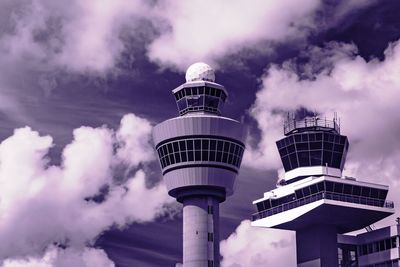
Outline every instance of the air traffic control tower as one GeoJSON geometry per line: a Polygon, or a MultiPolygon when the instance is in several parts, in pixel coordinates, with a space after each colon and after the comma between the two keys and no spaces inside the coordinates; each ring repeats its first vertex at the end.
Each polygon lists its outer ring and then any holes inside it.
{"type": "Polygon", "coordinates": [[[252,222],[253,226],[292,230],[296,232],[297,267],[321,267],[358,266],[356,262],[343,265],[341,259],[338,255],[338,235],[364,228],[394,213],[393,202],[386,201],[388,186],[357,181],[353,178],[347,177],[342,177],[342,171],[344,166],[349,145],[347,137],[340,134],[340,127],[335,116],[333,120],[322,119],[315,117],[298,120],[289,115],[284,124],[284,131],[285,137],[276,142],[285,172],[284,178],[279,182],[277,188],[265,193],[262,198],[254,201],[258,212],[253,215],[252,222]]]}
{"type": "Polygon", "coordinates": [[[235,179],[238,173],[245,147],[243,143],[244,135],[243,127],[238,121],[221,116],[228,94],[223,86],[215,82],[215,74],[211,67],[203,63],[195,63],[189,67],[186,73],[186,82],[172,91],[175,97],[180,116],[165,121],[155,126],[153,130],[153,137],[161,164],[162,172],[169,194],[183,204],[183,267],[219,267],[219,204],[233,193],[235,179]]]}

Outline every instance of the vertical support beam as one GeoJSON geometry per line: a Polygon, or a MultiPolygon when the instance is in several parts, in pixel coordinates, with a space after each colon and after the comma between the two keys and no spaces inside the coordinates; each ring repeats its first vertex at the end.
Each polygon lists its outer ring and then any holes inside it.
{"type": "Polygon", "coordinates": [[[219,215],[219,200],[212,196],[198,196],[186,197],[183,201],[183,267],[219,267],[219,215]]]}
{"type": "Polygon", "coordinates": [[[318,225],[296,231],[296,241],[297,263],[297,267],[338,267],[338,257],[337,232],[334,226],[318,225]]]}

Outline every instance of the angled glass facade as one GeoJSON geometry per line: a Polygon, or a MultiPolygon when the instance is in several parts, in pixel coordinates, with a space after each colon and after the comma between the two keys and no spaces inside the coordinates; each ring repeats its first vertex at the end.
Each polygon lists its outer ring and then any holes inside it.
{"type": "Polygon", "coordinates": [[[345,160],[349,145],[347,137],[339,134],[327,132],[306,132],[304,133],[300,133],[292,134],[276,142],[283,165],[286,172],[299,167],[320,166],[326,166],[343,170],[345,160]]]}
{"type": "Polygon", "coordinates": [[[209,164],[222,163],[230,165],[236,169],[240,167],[241,162],[244,150],[244,145],[234,140],[228,140],[213,136],[196,137],[184,136],[184,137],[160,144],[156,147],[159,157],[161,166],[163,170],[168,167],[175,164],[201,162],[200,164],[209,164]]]}
{"type": "Polygon", "coordinates": [[[323,181],[295,190],[295,193],[279,198],[272,198],[256,203],[256,205],[258,212],[253,215],[253,220],[257,220],[263,218],[291,209],[317,201],[323,199],[327,199],[358,204],[381,207],[393,207],[393,202],[385,201],[388,191],[384,189],[380,189],[369,187],[329,181],[323,181]]]}
{"type": "Polygon", "coordinates": [[[180,115],[186,114],[189,112],[204,111],[214,113],[220,115],[227,97],[226,93],[221,89],[208,86],[198,86],[194,87],[187,87],[180,90],[174,93],[180,115]]]}

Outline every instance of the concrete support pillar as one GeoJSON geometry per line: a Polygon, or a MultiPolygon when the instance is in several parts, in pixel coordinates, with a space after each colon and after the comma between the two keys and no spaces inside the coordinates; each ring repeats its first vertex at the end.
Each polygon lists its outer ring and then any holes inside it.
{"type": "Polygon", "coordinates": [[[297,267],[338,267],[338,257],[337,232],[334,226],[317,225],[319,226],[313,226],[303,229],[296,231],[296,241],[297,263],[297,267]]]}
{"type": "Polygon", "coordinates": [[[213,196],[198,196],[186,197],[183,201],[183,267],[219,267],[219,202],[217,198],[213,196]]]}

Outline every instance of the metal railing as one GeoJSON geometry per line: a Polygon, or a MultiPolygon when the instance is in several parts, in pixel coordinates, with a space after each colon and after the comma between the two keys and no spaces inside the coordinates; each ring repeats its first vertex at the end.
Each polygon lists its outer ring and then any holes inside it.
{"type": "Polygon", "coordinates": [[[308,196],[285,203],[257,213],[253,214],[252,217],[253,221],[267,217],[301,206],[323,199],[335,200],[338,201],[365,205],[372,206],[390,208],[394,208],[394,204],[393,201],[387,201],[379,199],[357,196],[347,195],[338,193],[323,191],[308,196]]]}
{"type": "Polygon", "coordinates": [[[284,133],[285,135],[297,129],[306,128],[312,128],[317,127],[331,129],[335,130],[338,133],[340,133],[340,125],[338,124],[336,119],[330,120],[320,118],[316,117],[307,117],[305,118],[300,120],[292,119],[286,119],[284,122],[284,133]]]}

